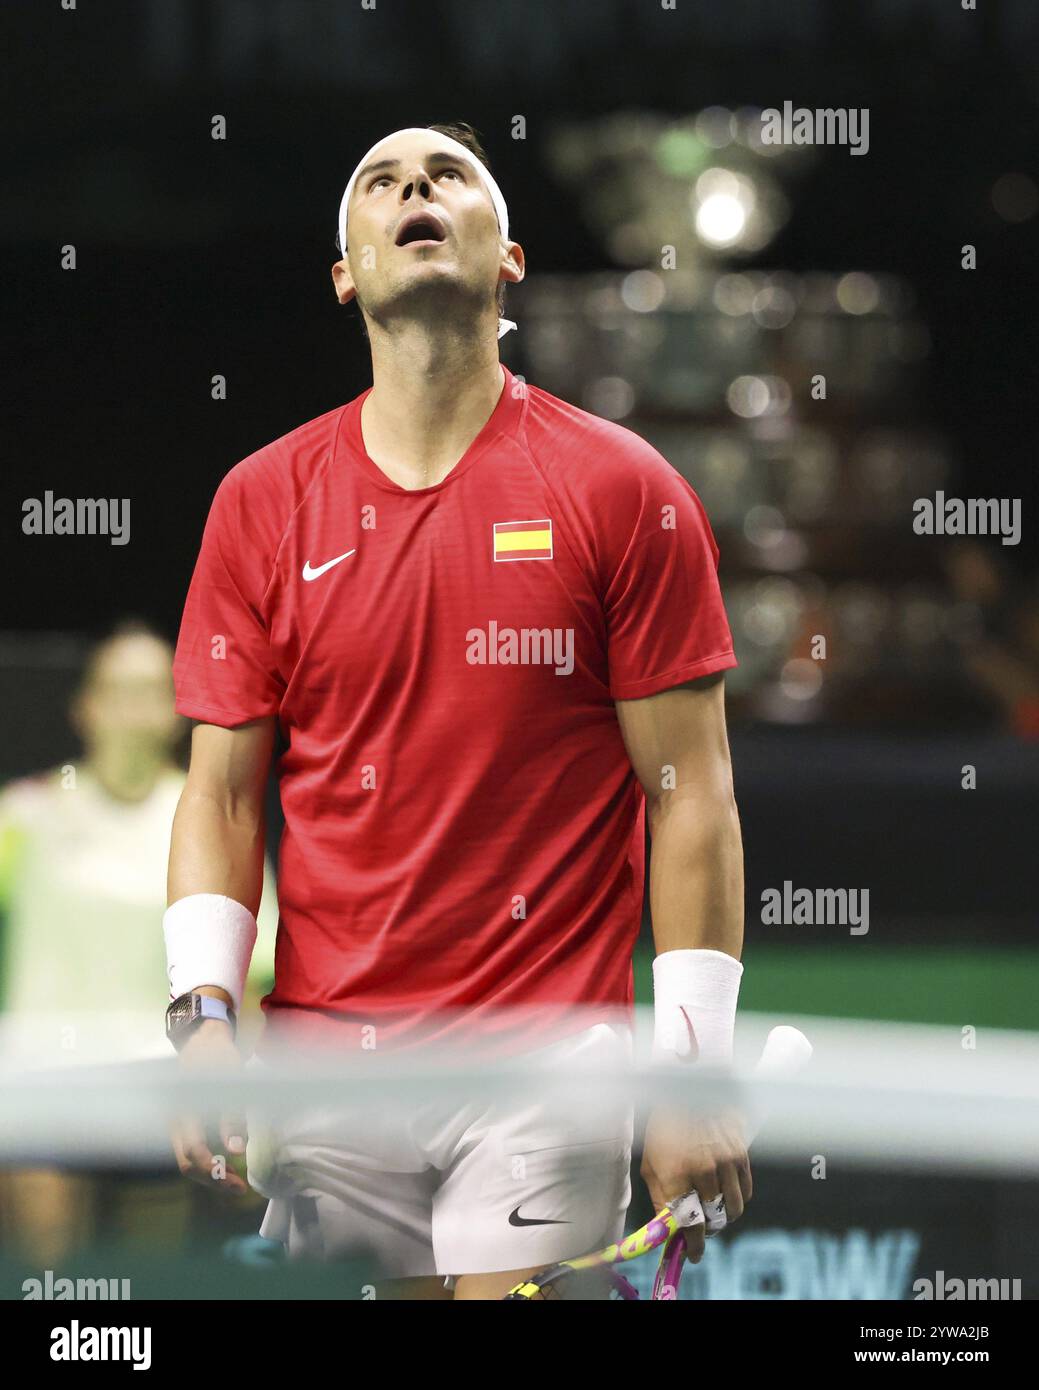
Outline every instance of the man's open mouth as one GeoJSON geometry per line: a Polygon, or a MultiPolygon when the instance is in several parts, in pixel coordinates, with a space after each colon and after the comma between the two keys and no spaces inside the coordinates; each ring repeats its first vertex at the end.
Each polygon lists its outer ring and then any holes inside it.
{"type": "Polygon", "coordinates": [[[428,213],[414,213],[405,217],[398,229],[395,245],[404,246],[415,242],[426,241],[442,242],[445,238],[445,230],[437,217],[428,213]]]}

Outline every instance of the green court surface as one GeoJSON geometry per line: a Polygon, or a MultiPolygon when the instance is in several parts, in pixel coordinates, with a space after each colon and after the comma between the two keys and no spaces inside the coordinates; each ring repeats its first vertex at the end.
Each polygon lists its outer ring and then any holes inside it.
{"type": "MultiPolygon", "coordinates": [[[[798,1014],[995,1028],[1032,1029],[1039,1027],[1039,950],[1015,947],[914,947],[882,948],[864,944],[861,950],[804,947],[748,946],[743,956],[745,968],[740,995],[740,1008],[761,1013],[798,1014]]],[[[640,941],[635,957],[635,992],[638,1003],[652,1002],[652,947],[640,941]]]]}

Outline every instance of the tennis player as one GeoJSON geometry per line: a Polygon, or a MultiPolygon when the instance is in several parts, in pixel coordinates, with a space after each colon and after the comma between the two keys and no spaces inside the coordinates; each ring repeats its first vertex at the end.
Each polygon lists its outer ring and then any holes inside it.
{"type": "MultiPolygon", "coordinates": [[[[721,673],[736,664],[717,578],[717,549],[701,505],[687,482],[644,440],[520,380],[499,362],[504,286],[523,280],[524,251],[510,236],[507,205],[469,126],[430,126],[388,134],[359,161],[342,200],[333,284],[340,304],[356,300],[371,348],[373,387],[246,458],[227,474],[215,494],[187,598],[174,665],[178,710],[195,720],[190,771],[173,830],[165,927],[171,989],[168,1031],[187,1066],[223,1065],[234,1055],[233,1024],[253,940],[261,880],[264,788],[278,724],[286,745],[278,767],[285,822],[278,878],[280,917],[274,988],[266,1000],[267,1036],[319,1038],[343,1049],[403,1046],[480,1023],[487,1036],[516,1010],[538,1019],[538,1053],[548,1066],[585,1057],[616,1065],[627,1055],[633,952],[642,910],[644,812],[649,813],[657,1055],[699,1064],[729,1060],[742,964],[742,850],[728,755],[721,673]]],[[[271,1198],[263,1229],[295,1254],[333,1258],[362,1243],[417,1297],[500,1298],[525,1275],[618,1238],[630,1196],[631,1110],[444,1109],[430,1105],[406,1124],[344,1134],[326,1117],[250,1140],[250,1182],[271,1198]]],[[[652,1116],[642,1170],[655,1204],[692,1189],[738,1218],[751,1191],[747,1153],[737,1130],[652,1116]]],[[[209,1183],[214,1159],[201,1125],[184,1123],[174,1139],[181,1171],[209,1183]]],[[[228,1118],[220,1139],[232,1152],[243,1148],[244,1122],[228,1118]]],[[[691,1259],[702,1253],[703,1227],[689,1235],[691,1259]]]]}

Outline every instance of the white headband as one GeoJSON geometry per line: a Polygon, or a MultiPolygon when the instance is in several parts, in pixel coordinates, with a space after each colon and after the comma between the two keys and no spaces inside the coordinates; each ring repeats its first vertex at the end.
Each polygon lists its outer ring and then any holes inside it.
{"type": "MultiPolygon", "coordinates": [[[[340,204],[338,220],[338,241],[341,255],[345,256],[347,243],[346,236],[349,205],[358,175],[378,150],[388,141],[402,134],[435,134],[439,140],[480,177],[489,195],[495,211],[501,236],[504,240],[508,240],[509,226],[508,211],[503,195],[489,170],[467,148],[451,137],[420,127],[413,127],[397,131],[379,140],[360,160],[347,185],[340,204]]],[[[517,326],[513,321],[500,317],[498,338],[517,326]]]]}

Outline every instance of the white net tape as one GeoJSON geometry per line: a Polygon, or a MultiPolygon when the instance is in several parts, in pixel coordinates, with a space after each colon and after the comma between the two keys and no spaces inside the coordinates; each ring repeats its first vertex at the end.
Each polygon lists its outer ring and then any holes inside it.
{"type": "Polygon", "coordinates": [[[1015,1173],[1039,1172],[1039,1034],[982,1030],[976,1037],[957,1028],[803,1018],[782,1020],[741,1013],[732,1075],[648,1066],[649,1019],[643,1011],[638,1020],[634,1063],[621,1066],[590,1066],[519,1056],[492,1064],[471,1056],[433,1050],[280,1057],[236,1071],[186,1074],[171,1054],[139,1046],[142,1036],[154,1042],[155,1018],[6,1019],[0,1027],[0,1162],[115,1160],[144,1163],[169,1154],[168,1121],[181,1110],[209,1116],[248,1108],[274,1120],[347,1103],[359,1117],[441,1101],[505,1103],[533,1097],[574,1108],[630,1100],[640,1109],[665,1100],[703,1108],[737,1104],[756,1126],[767,1110],[768,1122],[754,1145],[757,1155],[800,1159],[811,1151],[842,1152],[849,1164],[1015,1173]],[[801,1072],[764,1077],[752,1070],[769,1030],[776,1023],[797,1025],[812,1041],[815,1056],[801,1072]]]}

